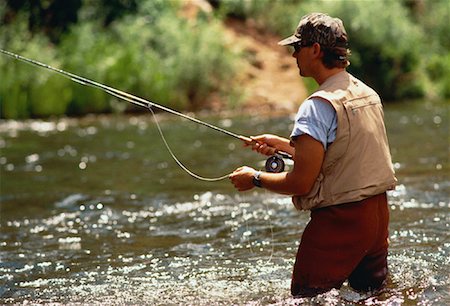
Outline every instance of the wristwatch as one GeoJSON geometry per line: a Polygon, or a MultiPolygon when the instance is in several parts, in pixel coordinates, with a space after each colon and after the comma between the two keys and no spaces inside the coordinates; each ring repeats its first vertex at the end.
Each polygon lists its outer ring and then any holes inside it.
{"type": "Polygon", "coordinates": [[[260,179],[261,171],[257,171],[254,173],[253,180],[253,184],[257,187],[258,187],[262,188],[262,184],[260,179]]]}

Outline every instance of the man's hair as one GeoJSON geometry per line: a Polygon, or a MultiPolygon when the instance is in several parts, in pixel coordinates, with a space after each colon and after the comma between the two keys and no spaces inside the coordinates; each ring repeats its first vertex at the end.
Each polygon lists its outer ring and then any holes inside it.
{"type": "Polygon", "coordinates": [[[302,17],[293,35],[289,36],[278,43],[280,45],[287,45],[304,47],[313,45],[315,43],[319,43],[323,52],[323,56],[322,61],[325,67],[329,69],[336,68],[346,68],[350,63],[348,59],[350,55],[350,51],[348,48],[348,39],[347,34],[341,19],[332,17],[323,13],[311,13],[302,17]]]}
{"type": "Polygon", "coordinates": [[[336,47],[334,48],[322,48],[323,54],[322,61],[325,67],[329,69],[336,68],[345,68],[349,66],[350,64],[348,58],[351,54],[351,53],[350,49],[344,48],[336,47]]]}

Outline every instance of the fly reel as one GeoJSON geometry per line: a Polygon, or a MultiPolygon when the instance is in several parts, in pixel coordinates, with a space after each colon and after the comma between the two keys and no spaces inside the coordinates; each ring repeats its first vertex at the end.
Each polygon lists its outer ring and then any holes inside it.
{"type": "Polygon", "coordinates": [[[273,173],[279,173],[284,171],[285,167],[285,163],[283,159],[280,155],[276,154],[271,156],[266,160],[265,166],[265,170],[268,172],[273,173]]]}

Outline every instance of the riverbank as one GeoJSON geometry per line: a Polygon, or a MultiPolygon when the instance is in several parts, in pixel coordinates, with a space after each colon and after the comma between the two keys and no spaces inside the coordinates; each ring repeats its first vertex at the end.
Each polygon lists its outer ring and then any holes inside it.
{"type": "MultiPolygon", "coordinates": [[[[310,92],[314,82],[307,79],[301,80],[289,50],[278,46],[277,40],[291,34],[300,16],[311,11],[323,11],[342,19],[349,34],[352,53],[350,71],[373,88],[387,101],[423,98],[447,98],[450,87],[448,81],[449,61],[446,34],[448,15],[445,0],[433,1],[433,5],[427,3],[403,4],[397,1],[376,1],[366,2],[331,1],[298,2],[250,0],[246,1],[181,0],[173,1],[122,1],[119,7],[109,1],[99,3],[74,1],[71,6],[42,5],[40,0],[29,4],[6,4],[3,11],[4,26],[0,28],[0,45],[9,51],[156,102],[167,107],[186,112],[207,109],[214,111],[229,109],[236,111],[267,113],[294,111],[305,96],[303,81],[310,92]]],[[[92,90],[59,76],[0,55],[0,68],[4,81],[0,85],[0,117],[9,119],[46,118],[53,116],[81,116],[91,113],[135,112],[128,105],[97,90],[92,90]]]]}
{"type": "Polygon", "coordinates": [[[295,112],[303,99],[307,96],[307,91],[299,74],[295,60],[291,57],[290,50],[277,44],[280,38],[276,35],[258,30],[251,20],[243,21],[232,19],[228,19],[225,23],[227,27],[228,38],[234,47],[247,54],[248,61],[242,64],[242,68],[239,74],[240,84],[242,84],[246,92],[239,110],[251,114],[257,113],[260,114],[282,114],[295,112]]]}

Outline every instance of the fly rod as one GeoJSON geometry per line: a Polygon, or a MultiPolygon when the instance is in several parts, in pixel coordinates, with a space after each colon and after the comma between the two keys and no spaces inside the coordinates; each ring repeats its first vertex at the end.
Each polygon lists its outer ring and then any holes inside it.
{"type": "Polygon", "coordinates": [[[122,91],[86,78],[74,74],[51,66],[32,59],[30,59],[8,51],[0,49],[0,52],[21,61],[25,62],[54,71],[80,84],[101,89],[106,92],[119,98],[127,97],[125,100],[131,103],[145,108],[154,107],[167,112],[184,118],[228,135],[235,138],[248,142],[252,142],[251,138],[240,135],[234,133],[195,118],[176,111],[167,107],[161,105],[144,99],[122,91]]]}
{"type": "MultiPolygon", "coordinates": [[[[232,137],[243,141],[248,144],[255,142],[254,140],[249,137],[240,135],[195,118],[148,100],[136,96],[128,93],[103,84],[54,67],[32,59],[30,59],[6,50],[0,49],[0,52],[15,59],[43,68],[50,70],[70,79],[71,80],[82,85],[93,87],[101,90],[120,99],[124,100],[135,105],[149,109],[153,107],[186,119],[225,134],[232,137]]],[[[290,154],[280,151],[276,151],[276,154],[283,158],[293,159],[290,154]]]]}

